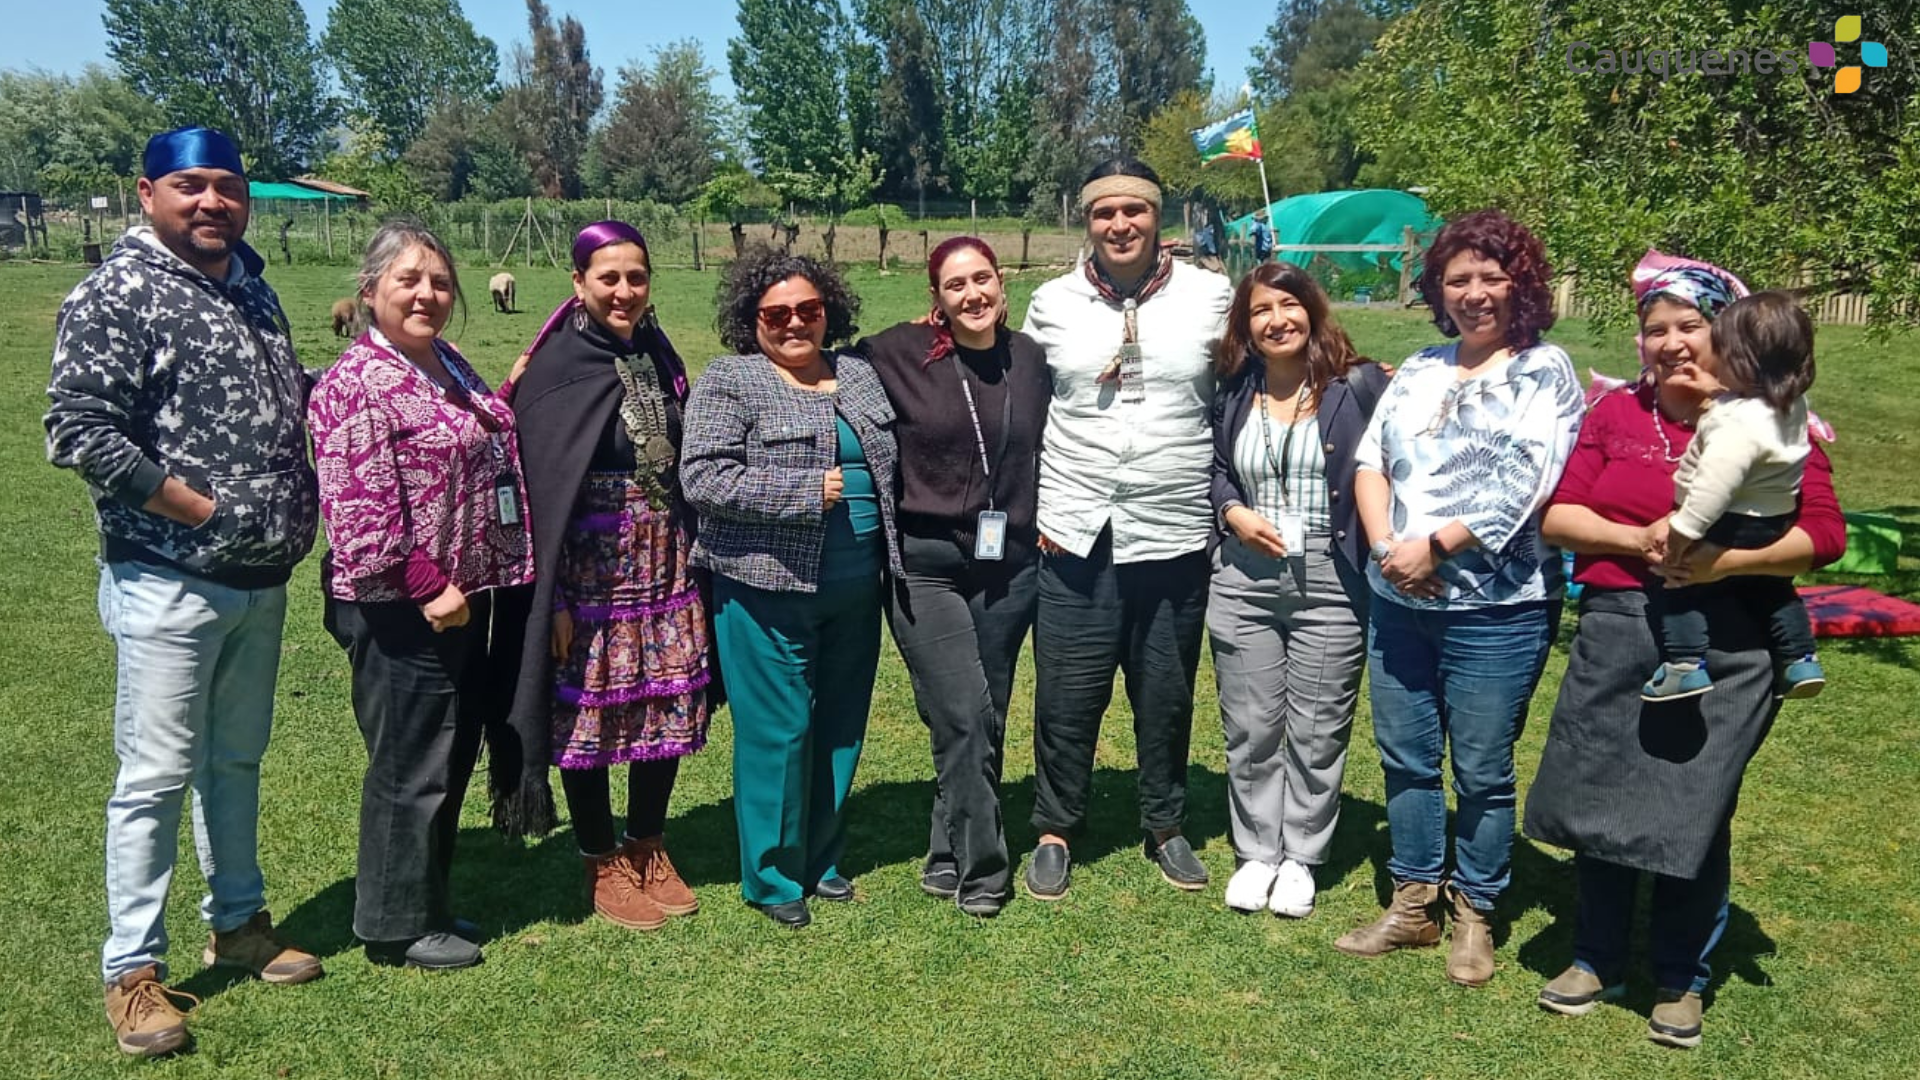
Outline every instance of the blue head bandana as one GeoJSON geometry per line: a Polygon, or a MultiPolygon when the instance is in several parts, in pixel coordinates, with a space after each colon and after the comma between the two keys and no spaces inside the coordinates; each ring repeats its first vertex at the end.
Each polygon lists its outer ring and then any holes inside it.
{"type": "Polygon", "coordinates": [[[189,126],[154,135],[147,143],[143,155],[142,176],[152,181],[173,172],[193,168],[213,168],[226,170],[244,178],[245,172],[238,149],[227,135],[207,127],[189,126]]]}

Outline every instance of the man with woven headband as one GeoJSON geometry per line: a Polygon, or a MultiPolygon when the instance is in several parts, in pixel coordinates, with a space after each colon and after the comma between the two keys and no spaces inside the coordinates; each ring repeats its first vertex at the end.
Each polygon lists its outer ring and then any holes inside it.
{"type": "Polygon", "coordinates": [[[248,187],[240,154],[226,134],[191,126],[153,136],[145,148],[138,195],[151,224],[127,231],[106,261],[69,294],[59,313],[46,420],[50,460],[81,475],[92,491],[101,537],[99,611],[119,654],[113,740],[121,766],[107,809],[106,870],[110,931],[101,959],[108,1015],[121,1050],[146,1057],[172,1053],[190,1041],[174,998],[192,999],[165,988],[165,908],[187,788],[193,787],[193,833],[210,892],[200,907],[213,931],[203,961],[243,969],[270,983],[301,983],[321,975],[319,960],[276,939],[256,855],[259,767],[269,736],[286,601],[285,582],[313,543],[319,510],[304,421],[306,385],[277,296],[258,276],[265,263],[241,239],[248,221],[248,187]]]}
{"type": "Polygon", "coordinates": [[[1041,455],[1037,518],[1043,556],[1034,636],[1036,796],[1032,822],[1041,839],[1026,868],[1026,886],[1037,899],[1057,899],[1067,892],[1070,867],[1068,837],[1085,823],[1095,746],[1117,668],[1124,672],[1135,724],[1144,850],[1170,884],[1185,890],[1204,889],[1209,876],[1182,835],[1194,681],[1209,589],[1211,351],[1224,330],[1232,290],[1224,276],[1174,261],[1159,245],[1161,189],[1151,168],[1119,157],[1096,166],[1081,193],[1090,250],[1073,272],[1042,285],[1034,294],[1023,330],[1045,348],[1054,388],[1041,455]]]}

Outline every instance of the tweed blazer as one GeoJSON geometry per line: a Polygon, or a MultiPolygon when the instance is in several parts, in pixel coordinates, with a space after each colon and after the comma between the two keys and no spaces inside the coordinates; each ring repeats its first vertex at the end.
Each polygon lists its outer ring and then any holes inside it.
{"type": "MultiPolygon", "coordinates": [[[[1367,564],[1366,543],[1351,490],[1356,466],[1355,453],[1388,380],[1383,368],[1368,360],[1351,366],[1347,375],[1329,381],[1322,394],[1318,412],[1324,445],[1327,485],[1333,523],[1332,545],[1354,569],[1363,571],[1367,564]]],[[[1223,520],[1225,512],[1233,506],[1250,504],[1245,483],[1233,470],[1233,446],[1251,416],[1256,392],[1264,370],[1258,360],[1250,360],[1235,377],[1221,383],[1212,405],[1213,447],[1211,491],[1215,530],[1209,550],[1228,532],[1223,520]]]]}
{"type": "Polygon", "coordinates": [[[863,359],[828,351],[839,385],[832,395],[803,390],[788,384],[764,354],[717,358],[694,383],[686,409],[680,475],[686,500],[702,515],[693,555],[696,564],[755,588],[810,593],[818,591],[827,515],[823,503],[823,475],[835,466],[837,451],[836,413],[858,436],[874,478],[890,570],[902,572],[895,514],[898,455],[894,432],[895,415],[878,377],[863,359]]]}

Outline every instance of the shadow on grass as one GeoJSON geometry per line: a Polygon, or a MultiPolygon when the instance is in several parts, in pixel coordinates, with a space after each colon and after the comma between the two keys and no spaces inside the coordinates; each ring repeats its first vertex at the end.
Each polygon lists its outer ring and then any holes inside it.
{"type": "MultiPolygon", "coordinates": [[[[451,889],[456,913],[479,924],[485,940],[508,937],[541,922],[577,923],[591,916],[579,854],[571,830],[564,826],[533,844],[513,843],[484,826],[462,829],[453,865],[451,889]]],[[[918,867],[927,849],[933,785],[929,781],[887,781],[855,788],[847,807],[849,839],[842,869],[850,878],[897,863],[918,867]]],[[[669,819],[667,833],[675,866],[692,887],[739,884],[740,864],[733,801],[731,797],[678,809],[669,819]]],[[[1085,864],[1140,843],[1133,771],[1101,767],[1094,775],[1089,827],[1074,843],[1076,861],[1085,864]]],[[[355,880],[344,876],[303,902],[276,922],[287,939],[325,959],[360,946],[352,931],[355,880]]],[[[1198,850],[1221,836],[1227,815],[1224,776],[1207,768],[1189,770],[1187,835],[1198,850]]],[[[1032,804],[1032,778],[1003,786],[1002,801],[1008,821],[1008,843],[1017,864],[1036,838],[1025,817],[1032,804]]],[[[203,997],[220,992],[240,980],[209,969],[183,988],[203,997]]],[[[1346,800],[1354,826],[1371,831],[1382,817],[1377,806],[1346,800]]],[[[1349,842],[1346,861],[1335,851],[1335,873],[1345,874],[1364,851],[1349,842]]]]}

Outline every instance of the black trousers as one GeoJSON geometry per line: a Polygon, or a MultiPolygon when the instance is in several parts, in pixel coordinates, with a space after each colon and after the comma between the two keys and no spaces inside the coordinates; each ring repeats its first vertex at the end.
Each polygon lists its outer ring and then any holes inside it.
{"type": "MultiPolygon", "coordinates": [[[[1810,618],[1791,578],[1765,575],[1731,577],[1711,584],[1673,589],[1649,589],[1648,596],[1659,615],[1664,640],[1663,659],[1674,661],[1704,659],[1710,644],[1708,613],[1716,594],[1731,595],[1748,618],[1769,628],[1769,649],[1778,668],[1816,652],[1810,618]]],[[[1780,539],[1794,524],[1794,516],[1755,517],[1727,514],[1715,522],[1700,541],[1731,549],[1750,550],[1767,547],[1780,539]]]]}
{"type": "Polygon", "coordinates": [[[888,615],[892,633],[909,671],[920,716],[928,729],[937,779],[925,870],[952,869],[959,875],[959,899],[1011,896],[1011,865],[1004,832],[999,792],[1008,708],[1019,652],[1034,617],[1038,567],[976,560],[953,541],[906,536],[901,549],[905,574],[894,583],[888,615]]]}
{"type": "Polygon", "coordinates": [[[358,603],[328,598],[324,607],[326,628],[346,651],[351,665],[353,707],[369,758],[362,789],[354,931],[365,942],[406,941],[450,926],[449,877],[462,803],[476,762],[489,709],[497,707],[497,694],[487,693],[491,596],[482,592],[469,596],[470,616],[466,625],[436,634],[416,605],[407,601],[358,603]]]}
{"type": "MultiPolygon", "coordinates": [[[[560,769],[562,788],[579,849],[585,855],[605,855],[619,846],[615,836],[615,824],[611,804],[610,767],[603,766],[584,769],[560,769]]],[[[663,834],[670,800],[681,759],[677,757],[651,761],[634,761],[628,767],[627,836],[638,840],[663,834]]]]}
{"type": "Polygon", "coordinates": [[[1134,722],[1141,827],[1148,832],[1180,828],[1184,818],[1194,688],[1207,606],[1210,565],[1204,550],[1169,559],[1114,565],[1109,532],[1104,532],[1086,559],[1068,554],[1042,556],[1034,639],[1036,674],[1035,717],[1036,799],[1031,823],[1040,833],[1068,834],[1084,826],[1099,726],[1111,699],[1115,669],[1122,671],[1134,722]]]}

